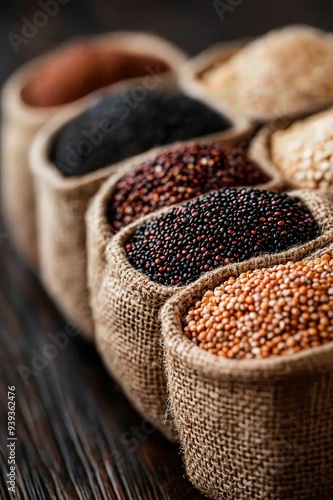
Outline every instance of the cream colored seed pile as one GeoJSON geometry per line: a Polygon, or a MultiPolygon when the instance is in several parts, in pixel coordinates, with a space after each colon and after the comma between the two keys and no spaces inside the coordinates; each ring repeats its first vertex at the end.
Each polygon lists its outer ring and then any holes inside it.
{"type": "Polygon", "coordinates": [[[185,320],[184,332],[186,336],[202,348],[214,354],[228,358],[242,359],[265,358],[271,356],[288,355],[333,341],[333,257],[325,253],[323,257],[309,261],[291,262],[266,269],[245,272],[237,278],[231,278],[213,291],[209,291],[189,310],[185,320]]]}
{"type": "Polygon", "coordinates": [[[286,130],[281,130],[274,133],[272,137],[272,157],[274,164],[278,166],[284,174],[296,182],[299,187],[314,189],[323,189],[328,190],[333,187],[333,109],[317,114],[305,120],[296,122],[286,130]]]}
{"type": "Polygon", "coordinates": [[[281,116],[317,105],[333,97],[333,45],[332,36],[314,28],[302,26],[292,26],[270,32],[264,36],[248,44],[225,63],[217,65],[206,72],[203,78],[203,83],[222,98],[227,104],[244,116],[244,109],[250,118],[270,119],[274,116],[281,116]]]}

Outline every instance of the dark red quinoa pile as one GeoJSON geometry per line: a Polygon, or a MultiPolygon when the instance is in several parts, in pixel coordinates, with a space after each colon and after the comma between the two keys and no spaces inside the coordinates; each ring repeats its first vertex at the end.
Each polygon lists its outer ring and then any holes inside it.
{"type": "Polygon", "coordinates": [[[242,274],[238,278],[232,277],[216,288],[207,292],[187,313],[184,323],[184,334],[201,348],[213,354],[231,359],[250,359],[289,355],[311,348],[320,346],[333,341],[333,260],[331,254],[326,254],[314,260],[287,263],[283,265],[278,265],[271,268],[252,270],[242,274]]]}
{"type": "Polygon", "coordinates": [[[162,207],[180,203],[206,193],[230,186],[253,186],[267,182],[268,178],[257,165],[248,159],[246,151],[242,148],[228,149],[224,146],[215,144],[193,143],[160,153],[153,159],[143,163],[133,170],[127,173],[119,182],[108,208],[108,221],[117,230],[141,217],[157,210],[162,207]]]}
{"type": "Polygon", "coordinates": [[[65,177],[84,175],[148,150],[155,146],[169,144],[215,133],[230,128],[231,124],[227,119],[203,103],[179,93],[162,93],[135,88],[129,91],[105,95],[76,119],[67,125],[61,132],[56,140],[51,153],[51,160],[65,177]]]}
{"type": "Polygon", "coordinates": [[[163,285],[184,285],[194,281],[206,272],[227,264],[243,261],[264,253],[277,253],[315,238],[320,235],[320,229],[309,211],[298,198],[275,192],[253,189],[243,189],[227,188],[208,195],[204,195],[182,206],[172,208],[168,213],[146,222],[136,230],[125,246],[129,261],[135,268],[148,276],[151,280],[163,285]]]}

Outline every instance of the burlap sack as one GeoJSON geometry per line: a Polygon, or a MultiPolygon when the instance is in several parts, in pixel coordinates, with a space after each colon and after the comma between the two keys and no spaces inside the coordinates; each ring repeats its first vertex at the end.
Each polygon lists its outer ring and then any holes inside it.
{"type": "MultiPolygon", "coordinates": [[[[145,217],[123,229],[112,238],[109,244],[105,244],[111,234],[103,219],[103,211],[107,198],[104,193],[100,193],[99,204],[95,198],[90,214],[90,224],[94,225],[98,234],[95,247],[92,249],[92,239],[89,237],[89,253],[94,259],[94,269],[89,269],[90,279],[95,272],[99,279],[99,283],[91,279],[93,313],[95,324],[95,336],[97,347],[108,370],[119,383],[127,396],[144,418],[154,423],[169,439],[176,440],[176,435],[172,420],[166,413],[166,382],[163,367],[163,352],[161,342],[161,333],[160,310],[167,300],[185,287],[168,287],[152,282],[149,278],[132,267],[127,258],[124,245],[137,228],[151,216],[145,217]],[[100,267],[96,266],[99,259],[100,267]],[[100,243],[100,249],[95,248],[100,243]]],[[[333,232],[330,228],[333,218],[327,217],[331,206],[328,201],[310,193],[300,192],[301,196],[314,214],[323,230],[322,236],[298,249],[286,251],[281,258],[290,258],[296,254],[303,255],[316,247],[325,245],[333,236],[333,232]]],[[[270,256],[265,260],[278,260],[280,256],[270,256]]],[[[165,209],[153,216],[166,212],[165,209]]]]}
{"type": "Polygon", "coordinates": [[[230,115],[235,113],[218,99],[216,95],[208,91],[206,86],[202,81],[202,75],[208,70],[218,64],[224,63],[234,55],[252,39],[250,38],[244,38],[239,40],[217,44],[205,50],[200,54],[189,60],[180,67],[178,73],[178,82],[183,91],[194,98],[200,99],[215,106],[219,106],[221,110],[226,110],[230,115]]]}
{"type": "Polygon", "coordinates": [[[12,240],[16,248],[33,269],[37,269],[37,241],[35,227],[35,216],[33,182],[28,167],[27,154],[36,131],[57,111],[53,108],[32,109],[23,102],[20,96],[24,83],[35,70],[35,64],[21,69],[10,78],[3,88],[1,98],[2,117],[1,138],[1,188],[2,212],[7,227],[11,234],[12,240]]]}
{"type": "MultiPolygon", "coordinates": [[[[83,176],[65,178],[49,160],[49,152],[54,139],[69,122],[81,114],[86,107],[86,103],[80,103],[72,106],[59,115],[38,133],[31,150],[30,161],[36,188],[36,218],[37,222],[40,270],[41,278],[45,287],[59,307],[70,321],[80,327],[87,338],[93,338],[94,325],[92,320],[87,286],[86,267],[86,244],[85,213],[89,202],[104,180],[121,168],[127,168],[131,163],[131,159],[83,176]]],[[[242,138],[249,135],[253,128],[246,122],[242,120],[233,123],[233,127],[220,134],[216,134],[208,137],[232,137],[236,135],[242,138]]],[[[157,89],[161,91],[174,88],[174,82],[167,77],[158,83],[157,89]]],[[[139,83],[131,81],[126,83],[121,83],[113,86],[113,91],[117,92],[130,89],[139,83]]],[[[137,155],[139,163],[142,155],[137,155]]]]}
{"type": "MultiPolygon", "coordinates": [[[[51,53],[35,59],[18,70],[9,78],[3,88],[1,98],[2,117],[1,160],[2,182],[2,204],[4,217],[11,234],[15,246],[32,268],[37,270],[38,265],[37,248],[37,235],[35,221],[35,198],[32,179],[28,166],[28,152],[33,138],[38,130],[61,109],[69,107],[72,105],[45,107],[38,107],[27,104],[24,100],[22,94],[27,85],[40,70],[51,53]]],[[[140,33],[132,33],[120,32],[93,37],[82,41],[89,41],[98,47],[108,44],[117,49],[144,56],[157,58],[167,63],[172,74],[185,62],[185,55],[170,43],[156,36],[140,33]]],[[[79,100],[85,101],[86,97],[79,100]]]]}
{"type": "MultiPolygon", "coordinates": [[[[249,151],[251,158],[263,167],[270,168],[274,168],[280,171],[281,176],[287,188],[292,189],[300,189],[302,188],[295,177],[291,177],[282,172],[272,159],[272,137],[275,132],[279,130],[285,130],[291,126],[296,121],[304,119],[314,114],[308,112],[300,114],[276,119],[269,123],[256,133],[250,144],[249,151]]],[[[317,189],[316,191],[325,195],[333,196],[333,190],[317,189]]],[[[315,111],[318,112],[322,111],[326,108],[320,108],[315,111]]]]}
{"type": "MultiPolygon", "coordinates": [[[[332,98],[325,99],[318,95],[314,102],[309,101],[306,108],[295,101],[291,109],[286,109],[282,106],[278,106],[276,94],[272,93],[272,104],[271,109],[267,109],[265,116],[261,115],[255,105],[242,107],[242,103],[236,107],[234,104],[225,102],[220,94],[207,86],[204,80],[205,75],[216,66],[221,65],[227,61],[250,42],[254,40],[253,38],[242,38],[242,39],[216,44],[205,50],[198,55],[190,59],[179,69],[178,76],[179,85],[189,95],[214,103],[224,109],[228,110],[229,114],[241,114],[247,119],[260,124],[282,117],[296,115],[301,115],[305,112],[311,113],[332,105],[332,98]]],[[[330,36],[333,41],[332,34],[326,34],[326,36],[330,36]]],[[[266,93],[262,90],[264,98],[266,93]]]]}
{"type": "MultiPolygon", "coordinates": [[[[86,216],[88,265],[87,269],[88,277],[88,284],[90,291],[90,304],[93,311],[98,300],[98,293],[105,263],[105,250],[115,232],[109,223],[106,216],[107,207],[112,198],[120,180],[126,172],[132,170],[142,162],[155,158],[161,151],[175,149],[182,143],[177,143],[172,145],[154,149],[139,156],[130,159],[117,166],[117,172],[106,180],[92,201],[91,206],[88,210],[86,216]]],[[[228,147],[240,145],[249,138],[251,130],[246,128],[243,129],[239,128],[211,135],[204,138],[205,143],[226,144],[228,147]]],[[[259,187],[264,189],[280,191],[283,187],[283,182],[278,172],[273,168],[268,168],[264,165],[262,169],[269,177],[269,181],[259,187]]]]}
{"type": "Polygon", "coordinates": [[[333,346],[327,345],[290,356],[260,360],[230,360],[215,356],[199,348],[183,334],[182,321],[189,308],[209,290],[213,289],[231,276],[237,276],[246,271],[300,259],[333,240],[333,208],[328,200],[310,192],[295,191],[291,194],[300,196],[312,212],[322,230],[322,235],[314,241],[279,254],[262,256],[240,264],[229,266],[206,275],[188,288],[171,298],[162,310],[161,318],[170,410],[178,432],[188,477],[199,490],[213,498],[231,500],[307,500],[332,498],[333,478],[333,426],[332,422],[333,400],[333,346]]]}

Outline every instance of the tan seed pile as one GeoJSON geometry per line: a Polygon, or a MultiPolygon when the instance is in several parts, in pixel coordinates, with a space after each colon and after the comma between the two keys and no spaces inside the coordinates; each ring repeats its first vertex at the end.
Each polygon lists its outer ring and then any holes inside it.
{"type": "Polygon", "coordinates": [[[189,310],[184,322],[184,334],[200,347],[213,354],[228,358],[243,359],[266,358],[272,356],[289,355],[307,349],[325,344],[333,340],[333,257],[326,253],[323,257],[311,261],[290,262],[265,269],[250,271],[242,274],[237,278],[232,277],[213,291],[209,291],[189,310]]]}
{"type": "Polygon", "coordinates": [[[245,110],[249,117],[266,120],[276,116],[280,116],[307,109],[333,98],[333,45],[332,36],[316,29],[304,26],[290,26],[285,28],[272,31],[248,44],[225,63],[219,64],[207,71],[203,78],[203,82],[226,103],[243,115],[245,110]]]}
{"type": "Polygon", "coordinates": [[[280,168],[283,173],[293,180],[300,187],[305,188],[330,190],[333,186],[333,109],[314,115],[302,121],[298,121],[285,130],[279,130],[272,135],[272,158],[275,165],[280,168]]]}

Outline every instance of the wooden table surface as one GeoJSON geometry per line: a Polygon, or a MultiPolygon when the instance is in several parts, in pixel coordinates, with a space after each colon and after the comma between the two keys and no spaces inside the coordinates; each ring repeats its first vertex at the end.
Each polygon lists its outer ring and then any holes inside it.
{"type": "MultiPolygon", "coordinates": [[[[39,355],[50,341],[49,333],[55,335],[66,330],[66,321],[58,312],[37,280],[12,249],[6,227],[0,225],[0,465],[1,469],[0,500],[10,498],[6,484],[8,470],[6,441],[7,437],[7,386],[15,386],[17,439],[16,444],[16,498],[33,500],[56,499],[197,499],[202,498],[186,480],[179,449],[169,443],[156,431],[152,431],[135,411],[106,372],[93,346],[83,341],[78,334],[46,364],[39,355]]],[[[229,0],[230,5],[237,5],[221,19],[216,10],[216,3],[205,0],[117,0],[66,1],[59,9],[59,13],[26,44],[21,44],[17,55],[7,38],[10,32],[20,34],[24,23],[23,16],[29,19],[40,9],[37,1],[1,0],[0,13],[0,84],[20,64],[61,41],[80,34],[122,29],[145,30],[157,33],[172,40],[189,53],[194,54],[215,42],[245,36],[258,35],[272,28],[289,23],[309,23],[333,31],[332,1],[311,0],[229,0]]]]}

